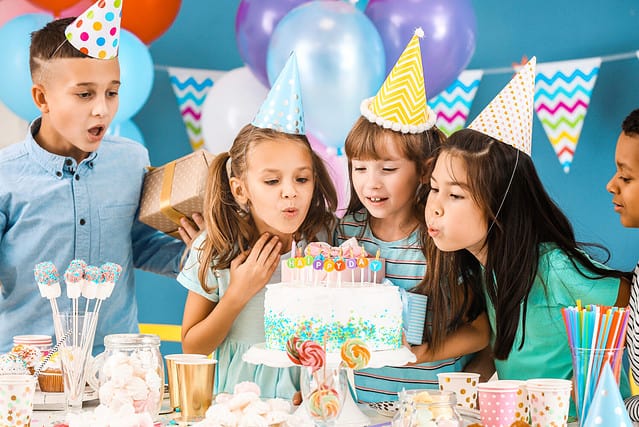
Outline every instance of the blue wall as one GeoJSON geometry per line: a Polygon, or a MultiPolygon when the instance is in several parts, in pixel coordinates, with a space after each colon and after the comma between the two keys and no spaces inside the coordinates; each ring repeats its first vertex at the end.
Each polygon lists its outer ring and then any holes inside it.
{"type": "MultiPolygon", "coordinates": [[[[621,228],[618,216],[612,209],[610,196],[604,188],[614,170],[614,145],[620,130],[620,123],[629,111],[639,106],[639,60],[633,59],[602,63],[570,174],[564,174],[539,121],[535,118],[533,133],[533,158],[540,174],[550,193],[571,219],[581,240],[602,243],[613,253],[611,264],[616,268],[631,269],[639,256],[638,231],[621,228]]],[[[481,0],[474,2],[477,19],[477,42],[475,54],[468,68],[505,68],[523,57],[537,55],[538,62],[544,62],[610,55],[639,50],[639,4],[634,0],[548,0],[526,1],[481,0]]],[[[244,65],[235,46],[234,21],[239,0],[183,0],[179,15],[170,29],[150,46],[155,65],[228,70],[244,65]]],[[[143,133],[153,165],[159,165],[191,152],[188,140],[166,71],[159,69],[156,73],[153,91],[146,105],[134,119],[143,133]]],[[[173,280],[138,271],[138,296],[141,322],[180,324],[186,292],[173,280]]],[[[470,114],[471,120],[510,79],[511,74],[486,74],[481,83],[470,114]]],[[[166,352],[180,351],[179,344],[170,344],[162,349],[166,352]]],[[[425,64],[426,73],[432,64],[425,64]]]]}

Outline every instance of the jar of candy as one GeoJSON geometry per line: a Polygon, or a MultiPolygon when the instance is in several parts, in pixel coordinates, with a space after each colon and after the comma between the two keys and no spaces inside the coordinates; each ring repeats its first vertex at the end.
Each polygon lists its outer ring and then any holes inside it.
{"type": "Polygon", "coordinates": [[[99,392],[100,403],[116,410],[128,403],[134,408],[136,413],[148,412],[155,419],[159,413],[163,398],[164,384],[164,371],[163,360],[160,350],[160,339],[157,335],[147,334],[112,334],[104,338],[105,351],[95,358],[89,374],[89,384],[99,392]]]}
{"type": "Polygon", "coordinates": [[[454,392],[431,390],[408,390],[399,393],[400,407],[392,422],[392,427],[463,427],[464,424],[462,418],[456,410],[456,397],[454,392]]]}

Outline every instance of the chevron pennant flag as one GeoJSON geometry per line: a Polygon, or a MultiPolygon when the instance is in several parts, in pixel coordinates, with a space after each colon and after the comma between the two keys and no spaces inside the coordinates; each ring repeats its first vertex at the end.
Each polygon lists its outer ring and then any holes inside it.
{"type": "Polygon", "coordinates": [[[436,123],[437,127],[449,136],[456,131],[463,128],[467,120],[470,109],[483,75],[483,70],[466,70],[461,73],[456,81],[446,89],[428,102],[429,107],[435,112],[437,118],[436,123]]]}
{"type": "Polygon", "coordinates": [[[192,148],[196,150],[203,147],[204,139],[202,135],[201,122],[201,112],[204,101],[208,92],[216,80],[224,74],[224,71],[171,67],[167,67],[171,82],[192,148]]]}
{"type": "Polygon", "coordinates": [[[588,58],[586,59],[538,64],[535,94],[535,110],[541,122],[561,164],[565,173],[569,172],[595,83],[601,63],[601,58],[588,58]]]}

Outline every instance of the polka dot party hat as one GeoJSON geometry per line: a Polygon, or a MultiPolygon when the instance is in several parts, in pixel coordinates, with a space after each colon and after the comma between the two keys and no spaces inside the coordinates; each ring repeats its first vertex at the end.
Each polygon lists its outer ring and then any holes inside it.
{"type": "Polygon", "coordinates": [[[587,413],[583,427],[623,426],[631,427],[633,425],[630,419],[616,381],[609,363],[604,363],[604,367],[596,386],[595,393],[587,413]]]}
{"type": "Polygon", "coordinates": [[[375,97],[364,100],[360,106],[361,114],[371,122],[388,129],[404,133],[421,133],[433,127],[437,116],[427,106],[419,39],[424,35],[422,28],[418,28],[386,79],[375,97]]]}
{"type": "Polygon", "coordinates": [[[535,73],[536,60],[534,56],[512,79],[478,116],[474,120],[468,127],[514,147],[528,155],[531,154],[533,107],[534,103],[535,73]]]}
{"type": "Polygon", "coordinates": [[[305,126],[298,69],[295,53],[292,53],[266,98],[252,122],[255,127],[273,129],[280,132],[291,134],[305,134],[305,126]]]}
{"type": "Polygon", "coordinates": [[[82,14],[75,19],[66,29],[65,34],[67,39],[75,48],[91,57],[99,59],[111,59],[117,56],[119,44],[122,0],[98,0],[82,14]]]}

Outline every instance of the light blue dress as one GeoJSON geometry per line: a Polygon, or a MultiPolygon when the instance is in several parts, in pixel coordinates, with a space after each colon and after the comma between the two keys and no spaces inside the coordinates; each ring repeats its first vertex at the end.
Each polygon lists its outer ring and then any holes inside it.
{"type": "MultiPolygon", "coordinates": [[[[253,381],[261,387],[261,397],[266,398],[277,397],[287,399],[292,399],[294,393],[299,390],[299,380],[300,374],[298,368],[274,368],[263,365],[254,365],[243,361],[242,356],[252,345],[265,342],[264,329],[264,298],[266,290],[265,287],[250,300],[235,320],[226,338],[214,352],[214,357],[218,360],[215,378],[215,393],[225,392],[232,393],[235,385],[243,381],[253,381]]],[[[198,258],[200,253],[198,249],[204,240],[206,234],[202,233],[193,243],[192,249],[184,266],[177,279],[184,287],[214,302],[218,302],[223,297],[230,283],[230,269],[214,271],[210,269],[207,274],[208,289],[214,288],[209,294],[203,290],[197,277],[200,264],[198,258]]],[[[281,271],[279,265],[269,283],[280,283],[281,271]]],[[[286,258],[291,254],[281,256],[286,258]]]]}

